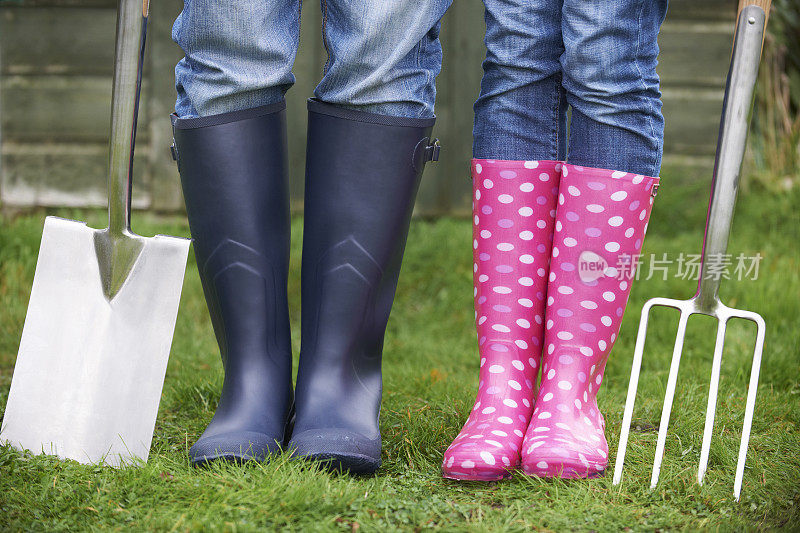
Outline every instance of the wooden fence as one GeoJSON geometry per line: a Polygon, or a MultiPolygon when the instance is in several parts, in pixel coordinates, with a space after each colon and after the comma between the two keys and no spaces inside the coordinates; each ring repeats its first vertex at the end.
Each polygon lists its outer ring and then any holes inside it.
{"type": "MultiPolygon", "coordinates": [[[[112,0],[0,0],[0,207],[9,208],[40,206],[105,206],[106,167],[116,2],[112,0]]],[[[662,52],[659,70],[663,86],[666,127],[664,174],[694,176],[708,173],[713,160],[725,76],[729,60],[736,0],[673,0],[659,40],[662,52]]],[[[443,142],[442,161],[427,168],[418,204],[418,214],[464,213],[469,207],[468,164],[471,152],[472,104],[478,92],[483,54],[483,10],[481,0],[455,0],[443,23],[444,68],[437,81],[436,134],[443,142]]],[[[168,117],[174,102],[173,67],[183,54],[170,38],[171,25],[183,5],[180,0],[152,0],[135,170],[134,207],[169,212],[183,209],[176,168],[169,154],[171,135],[168,117]]],[[[319,4],[306,0],[302,9],[301,44],[294,70],[298,83],[287,95],[288,105],[292,198],[295,207],[301,207],[305,144],[305,102],[320,76],[325,54],[321,41],[319,4]]]]}

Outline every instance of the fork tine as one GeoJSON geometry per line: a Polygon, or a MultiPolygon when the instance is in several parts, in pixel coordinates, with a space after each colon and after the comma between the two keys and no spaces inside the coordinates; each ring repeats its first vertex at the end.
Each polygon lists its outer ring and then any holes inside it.
{"type": "Polygon", "coordinates": [[[751,430],[758,384],[762,355],[765,333],[765,323],[763,319],[759,314],[750,312],[741,312],[735,316],[750,320],[756,323],[757,327],[757,335],[747,398],[742,435],[737,462],[734,489],[735,500],[739,502],[747,451],[751,430]]]}
{"type": "Polygon", "coordinates": [[[681,356],[683,347],[687,324],[690,314],[681,308],[681,313],[670,368],[665,398],[660,421],[656,452],[655,455],[650,487],[652,490],[656,487],[658,480],[663,457],[667,430],[673,402],[681,356]]]}
{"type": "Polygon", "coordinates": [[[653,300],[650,300],[645,303],[641,313],[634,353],[631,374],[628,389],[616,459],[613,478],[612,485],[616,485],[620,483],[629,434],[633,411],[640,373],[642,359],[650,310],[654,304],[653,300]]]}
{"type": "Polygon", "coordinates": [[[727,320],[726,318],[721,318],[719,322],[713,358],[705,423],[701,451],[700,460],[697,477],[698,483],[702,486],[707,467],[711,440],[713,435],[713,429],[717,402],[721,363],[727,320]]]}

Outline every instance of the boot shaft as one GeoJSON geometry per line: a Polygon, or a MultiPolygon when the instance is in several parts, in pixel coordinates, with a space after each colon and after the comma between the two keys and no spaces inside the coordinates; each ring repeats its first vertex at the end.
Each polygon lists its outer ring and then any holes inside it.
{"type": "Polygon", "coordinates": [[[546,333],[544,380],[557,373],[563,379],[575,383],[586,383],[590,395],[597,392],[608,355],[617,337],[633,280],[659,178],[565,164],[563,168],[549,278],[546,333]]]}
{"type": "Polygon", "coordinates": [[[617,337],[633,279],[657,185],[658,178],[565,164],[562,171],[548,288],[545,340],[541,384],[531,422],[523,442],[522,465],[526,474],[548,477],[589,477],[600,475],[607,465],[608,448],[604,433],[605,423],[596,401],[608,355],[617,337]]]}
{"type": "Polygon", "coordinates": [[[289,254],[289,212],[285,104],[280,104],[208,117],[181,119],[173,116],[174,153],[178,162],[195,255],[209,310],[223,361],[225,380],[214,418],[191,452],[194,462],[201,462],[221,457],[244,459],[251,457],[262,458],[282,443],[291,406],[291,351],[287,295],[287,277],[289,254]]]}
{"type": "MultiPolygon", "coordinates": [[[[377,440],[379,449],[378,416],[382,390],[381,363],[384,335],[394,296],[415,199],[425,162],[437,155],[429,137],[435,120],[384,116],[346,109],[311,100],[309,104],[309,115],[302,270],[302,342],[297,384],[298,412],[296,434],[332,429],[354,435],[352,439],[377,440]]],[[[297,444],[308,454],[305,441],[297,444]]]]}

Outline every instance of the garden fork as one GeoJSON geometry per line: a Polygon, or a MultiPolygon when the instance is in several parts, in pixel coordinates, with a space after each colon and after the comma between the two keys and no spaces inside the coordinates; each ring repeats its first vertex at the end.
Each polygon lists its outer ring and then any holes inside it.
{"type": "Polygon", "coordinates": [[[714,422],[726,325],[730,318],[742,318],[756,323],[757,333],[734,485],[735,500],[739,499],[754,410],[765,332],[765,322],[758,313],[730,308],[720,301],[718,294],[739,182],[739,173],[745,149],[749,115],[752,103],[766,21],[766,11],[754,4],[742,9],[738,20],[731,63],[725,95],[702,256],[701,274],[697,292],[690,300],[677,300],[669,298],[652,298],[644,304],[640,320],[614,472],[613,485],[620,483],[638,383],[650,310],[659,305],[681,310],[663,406],[651,479],[651,489],[657,485],[662,461],[688,319],[692,314],[702,314],[715,317],[718,321],[704,431],[697,480],[702,485],[707,466],[714,422]]]}

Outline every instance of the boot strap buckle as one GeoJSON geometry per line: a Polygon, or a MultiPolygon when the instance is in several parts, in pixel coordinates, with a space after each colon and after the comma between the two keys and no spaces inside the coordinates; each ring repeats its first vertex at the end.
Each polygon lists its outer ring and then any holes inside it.
{"type": "Polygon", "coordinates": [[[435,138],[432,143],[428,144],[425,149],[425,162],[434,161],[438,161],[441,147],[439,139],[435,138]]]}

